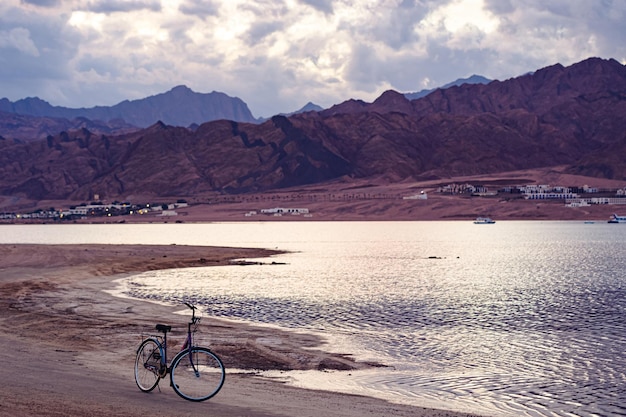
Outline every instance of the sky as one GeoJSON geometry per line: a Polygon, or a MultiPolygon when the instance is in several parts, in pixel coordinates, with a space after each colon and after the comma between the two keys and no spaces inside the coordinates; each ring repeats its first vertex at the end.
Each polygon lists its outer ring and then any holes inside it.
{"type": "Polygon", "coordinates": [[[56,106],[77,107],[108,106],[165,92],[180,84],[202,93],[218,91],[245,101],[256,118],[295,111],[310,101],[325,108],[352,98],[371,102],[388,89],[409,93],[437,87],[476,74],[503,81],[557,63],[567,66],[590,57],[613,58],[626,65],[626,0],[196,0],[2,0],[0,4],[0,96],[13,101],[36,96],[56,106]]]}

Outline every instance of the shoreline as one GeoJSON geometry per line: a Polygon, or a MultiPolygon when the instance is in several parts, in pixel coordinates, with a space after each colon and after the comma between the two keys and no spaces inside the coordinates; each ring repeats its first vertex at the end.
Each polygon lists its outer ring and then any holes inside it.
{"type": "Polygon", "coordinates": [[[309,390],[291,387],[282,382],[256,376],[256,370],[338,370],[365,369],[374,365],[356,362],[347,354],[334,354],[321,351],[322,341],[318,336],[208,317],[202,319],[199,344],[208,344],[224,361],[227,371],[227,382],[218,395],[205,403],[192,403],[179,399],[164,380],[153,393],[145,394],[136,389],[132,375],[135,349],[144,333],[151,333],[155,322],[164,322],[173,325],[172,340],[184,334],[186,317],[178,314],[184,308],[112,295],[116,280],[128,275],[149,270],[218,265],[225,265],[235,259],[268,257],[281,252],[269,250],[175,245],[56,245],[0,244],[0,305],[4,332],[0,332],[0,357],[12,365],[5,371],[12,384],[4,386],[0,415],[23,416],[36,414],[43,416],[73,415],[112,416],[156,415],[275,416],[338,416],[353,417],[365,415],[462,417],[469,414],[394,404],[378,399],[334,392],[309,390]],[[245,370],[241,373],[228,373],[228,368],[245,370]]]}

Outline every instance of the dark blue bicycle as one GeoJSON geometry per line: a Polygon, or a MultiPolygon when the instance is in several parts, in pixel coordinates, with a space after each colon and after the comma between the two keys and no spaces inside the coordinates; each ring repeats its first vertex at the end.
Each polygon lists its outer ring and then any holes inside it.
{"type": "Polygon", "coordinates": [[[156,330],[163,333],[163,336],[151,336],[142,341],[137,351],[135,366],[135,381],[140,390],[144,392],[150,392],[158,385],[160,380],[170,374],[170,383],[175,392],[184,399],[192,401],[204,401],[216,395],[223,386],[225,379],[225,370],[221,359],[208,348],[195,346],[193,338],[200,320],[196,315],[196,307],[188,303],[184,304],[192,310],[192,316],[188,326],[187,336],[181,351],[174,356],[168,368],[167,361],[167,333],[172,330],[170,325],[156,324],[156,330]]]}

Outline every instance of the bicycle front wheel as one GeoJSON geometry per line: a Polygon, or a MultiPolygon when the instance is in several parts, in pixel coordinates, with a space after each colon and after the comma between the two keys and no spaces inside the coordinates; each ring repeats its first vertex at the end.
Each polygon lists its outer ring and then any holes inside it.
{"type": "Polygon", "coordinates": [[[204,401],[216,395],[224,384],[225,376],[225,370],[222,362],[218,356],[206,348],[198,347],[194,347],[189,350],[181,352],[173,359],[170,372],[171,385],[177,394],[186,400],[195,401],[204,401]]]}
{"type": "Polygon", "coordinates": [[[159,370],[161,366],[161,355],[162,353],[160,345],[155,339],[145,339],[142,343],[137,351],[134,373],[136,383],[140,390],[144,392],[150,392],[158,385],[159,379],[159,370]]]}

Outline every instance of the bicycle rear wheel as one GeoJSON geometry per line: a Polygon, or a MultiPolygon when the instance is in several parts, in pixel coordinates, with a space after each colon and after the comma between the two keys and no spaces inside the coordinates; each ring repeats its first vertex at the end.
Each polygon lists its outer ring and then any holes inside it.
{"type": "Polygon", "coordinates": [[[159,384],[159,370],[161,366],[161,358],[162,352],[160,344],[154,339],[149,338],[143,341],[137,351],[134,373],[136,383],[140,390],[144,392],[150,392],[159,384]]]}
{"type": "Polygon", "coordinates": [[[192,401],[203,401],[212,397],[217,394],[223,385],[225,378],[225,370],[222,362],[218,356],[206,348],[198,347],[194,347],[189,350],[181,352],[173,359],[170,372],[171,385],[177,394],[183,398],[192,401]]]}

